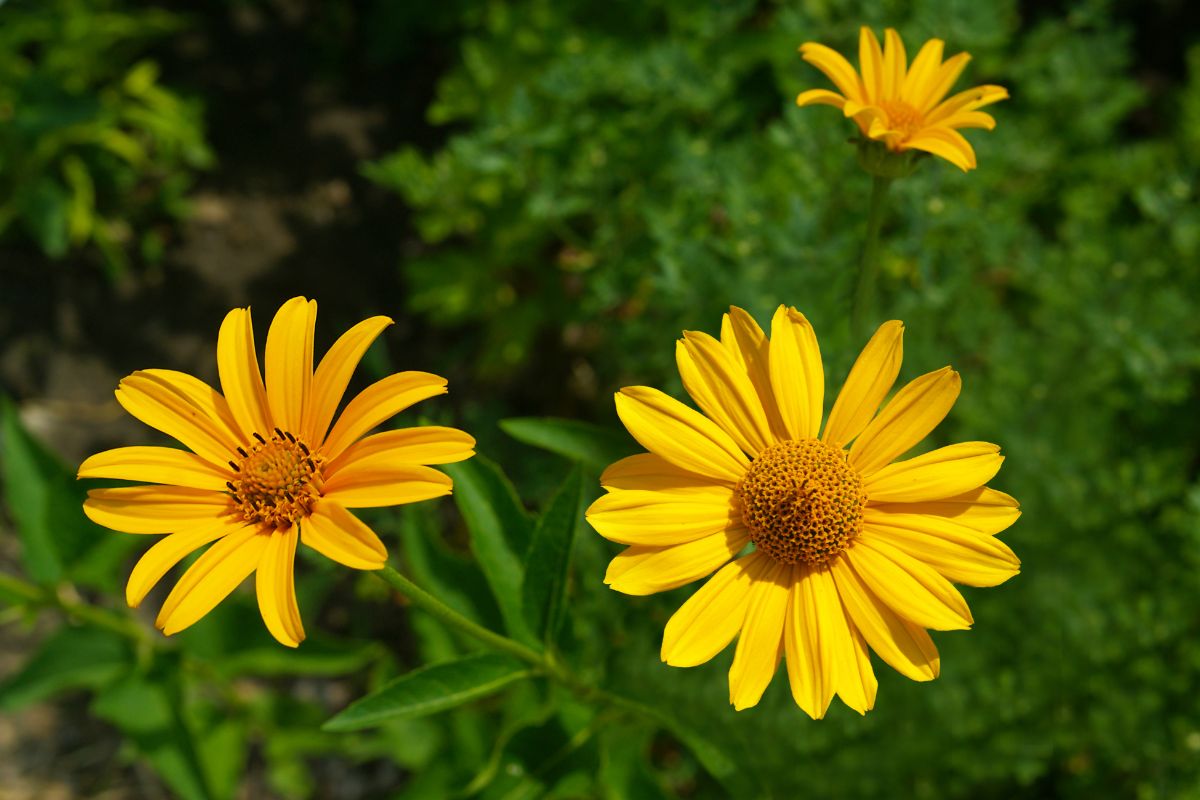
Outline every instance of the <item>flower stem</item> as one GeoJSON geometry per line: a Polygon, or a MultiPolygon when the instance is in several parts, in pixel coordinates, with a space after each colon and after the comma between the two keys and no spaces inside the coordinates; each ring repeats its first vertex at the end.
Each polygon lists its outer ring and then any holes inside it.
{"type": "Polygon", "coordinates": [[[874,314],[878,268],[877,253],[880,233],[885,210],[886,195],[893,179],[874,174],[869,205],[866,236],[861,253],[851,315],[851,332],[856,341],[866,340],[869,330],[869,326],[874,314]]]}
{"type": "Polygon", "coordinates": [[[71,619],[110,631],[142,643],[147,642],[148,638],[145,630],[133,620],[126,616],[101,607],[68,598],[62,591],[49,587],[41,586],[10,575],[0,574],[0,591],[42,607],[54,607],[71,619]]]}

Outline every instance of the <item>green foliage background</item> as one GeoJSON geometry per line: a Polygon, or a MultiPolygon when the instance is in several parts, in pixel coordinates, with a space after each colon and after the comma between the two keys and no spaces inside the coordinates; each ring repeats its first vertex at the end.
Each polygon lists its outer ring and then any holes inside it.
{"type": "MultiPolygon", "coordinates": [[[[934,35],[975,56],[961,84],[1002,83],[1013,97],[996,108],[997,130],[971,132],[981,167],[968,175],[933,159],[894,187],[883,239],[883,307],[906,324],[904,379],[952,362],[965,379],[962,397],[929,446],[960,440],[997,441],[1009,457],[995,485],[1021,499],[1025,516],[1003,536],[1023,559],[1023,574],[998,589],[968,590],[975,630],[937,635],[944,671],[933,684],[910,683],[875,660],[880,686],[877,708],[862,718],[836,702],[826,721],[810,722],[777,677],[758,708],[735,715],[724,682],[733,649],[703,667],[676,671],[657,661],[662,625],[693,587],[650,598],[620,597],[600,584],[615,547],[581,526],[575,536],[561,645],[564,660],[609,688],[667,711],[671,724],[593,710],[539,681],[519,680],[485,701],[352,734],[319,729],[349,699],[415,667],[475,651],[422,613],[401,614],[380,584],[311,558],[299,590],[311,638],[295,653],[282,652],[258,626],[252,596],[231,600],[176,641],[83,625],[54,632],[27,668],[0,686],[0,708],[13,708],[69,690],[92,691],[91,712],[123,732],[129,757],[147,760],[180,797],[231,797],[247,764],[265,771],[271,791],[294,798],[314,791],[314,763],[336,757],[393,780],[360,796],[609,797],[1186,797],[1200,792],[1200,481],[1200,260],[1200,208],[1196,201],[1200,131],[1200,45],[1178,55],[1180,79],[1155,88],[1140,80],[1134,21],[1100,1],[1040,14],[1012,2],[609,3],[529,1],[446,4],[435,22],[454,52],[426,116],[443,136],[361,164],[363,174],[404,201],[424,244],[397,263],[408,290],[393,311],[364,296],[362,310],[406,315],[435,338],[429,357],[457,377],[460,415],[436,420],[471,430],[489,459],[455,469],[457,505],[374,515],[403,571],[476,621],[512,630],[521,602],[496,587],[497,560],[479,551],[485,540],[522,556],[572,459],[581,463],[586,503],[602,464],[630,448],[613,414],[611,391],[643,383],[683,396],[673,365],[673,340],[682,329],[715,331],[728,304],[743,305],[765,323],[779,302],[799,306],[818,329],[830,387],[837,387],[862,343],[848,333],[848,298],[870,184],[846,141],[852,127],[830,108],[794,108],[795,93],[827,82],[794,52],[808,39],[854,53],[859,24],[897,27],[911,47],[934,35]],[[579,418],[597,425],[564,430],[508,419],[536,415],[579,418]],[[501,522],[501,540],[485,539],[488,520],[501,522]]],[[[79,494],[6,406],[3,450],[9,518],[24,539],[24,573],[43,586],[81,586],[100,605],[118,609],[131,543],[64,513],[79,494]]],[[[377,47],[409,42],[417,21],[375,9],[377,47]]],[[[370,370],[407,369],[401,353],[375,353],[370,370]]],[[[12,599],[21,608],[61,605],[59,594],[12,599]]]]}

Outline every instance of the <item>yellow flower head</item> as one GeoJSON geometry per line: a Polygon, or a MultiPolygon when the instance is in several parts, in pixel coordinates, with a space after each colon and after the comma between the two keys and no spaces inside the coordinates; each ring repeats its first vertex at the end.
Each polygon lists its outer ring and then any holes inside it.
{"type": "Polygon", "coordinates": [[[93,455],[80,466],[79,477],[153,482],[149,485],[91,490],[83,510],[96,523],[118,531],[140,534],[170,533],[143,554],[127,582],[127,603],[135,608],[160,579],[191,552],[212,543],[179,580],[162,605],[156,624],[167,636],[184,629],[207,614],[251,573],[256,573],[257,600],[266,626],[279,642],[294,647],[305,638],[294,590],[294,559],[298,541],[351,569],[382,569],[388,552],[376,534],[347,509],[396,505],[447,495],[453,487],[449,476],[426,465],[460,461],[473,455],[474,439],[461,431],[440,427],[417,427],[363,435],[418,401],[447,392],[445,379],[425,372],[401,372],[374,383],[349,402],[335,423],[334,417],[355,367],[376,336],[393,321],[380,315],[361,322],[338,339],[313,371],[313,340],[317,303],[298,296],[281,306],[269,329],[265,353],[265,381],[259,369],[249,308],[232,310],[225,318],[218,337],[217,362],[223,395],[193,376],[170,370],[141,370],[122,380],[115,397],[132,416],[181,442],[193,452],[167,447],[123,447],[93,455]]]}
{"type": "Polygon", "coordinates": [[[804,59],[825,73],[841,93],[815,88],[797,96],[797,105],[825,104],[840,108],[846,117],[854,119],[865,138],[884,143],[890,151],[918,150],[940,156],[966,172],[976,166],[976,156],[969,142],[956,130],[962,128],[995,128],[995,118],[978,109],[1009,97],[1005,88],[988,84],[970,89],[943,100],[971,58],[964,52],[942,62],[944,42],[935,38],[925,43],[909,67],[904,46],[896,30],[886,29],[883,49],[872,31],[865,27],[860,30],[859,73],[839,53],[821,44],[809,42],[799,48],[804,59]]]}
{"type": "Polygon", "coordinates": [[[675,350],[683,384],[703,414],[650,387],[627,387],[615,396],[618,414],[634,438],[651,452],[619,460],[602,474],[605,494],[588,509],[588,521],[605,538],[629,546],[609,564],[605,580],[614,590],[637,596],[667,591],[717,572],[668,621],[662,644],[661,658],[672,666],[694,666],[708,661],[739,637],[729,679],[731,703],[739,710],[756,705],[784,657],[794,701],[814,718],[823,717],[834,694],[862,714],[873,706],[877,687],[867,648],[907,677],[924,682],[939,675],[939,655],[926,630],[966,629],[973,623],[970,610],[952,583],[993,586],[1019,573],[1019,559],[995,536],[1020,516],[1016,500],[986,486],[1003,462],[996,445],[980,442],[955,443],[903,461],[895,461],[928,435],[948,413],[960,392],[960,376],[948,367],[923,375],[904,386],[880,409],[900,371],[903,325],[895,320],[880,327],[857,360],[822,429],[825,377],[815,333],[803,314],[781,306],[773,317],[770,340],[747,312],[735,307],[724,317],[720,339],[687,331],[675,350]]]}

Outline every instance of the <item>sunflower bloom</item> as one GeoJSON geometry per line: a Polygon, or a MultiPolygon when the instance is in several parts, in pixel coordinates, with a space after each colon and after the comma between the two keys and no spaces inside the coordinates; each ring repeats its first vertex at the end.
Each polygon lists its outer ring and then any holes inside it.
{"type": "Polygon", "coordinates": [[[976,586],[996,586],[1019,572],[1019,559],[995,536],[1020,516],[1016,500],[986,486],[1003,462],[996,445],[980,442],[957,443],[897,462],[939,424],[960,394],[960,376],[948,367],[923,375],[903,387],[882,407],[901,365],[903,324],[895,320],[881,326],[859,356],[822,429],[825,378],[816,336],[804,315],[783,306],[774,315],[769,340],[750,315],[735,306],[724,318],[720,338],[687,331],[675,350],[683,384],[703,414],[651,387],[627,387],[616,395],[617,413],[634,438],[650,452],[618,460],[601,475],[606,493],[589,508],[587,520],[605,538],[629,546],[611,561],[604,581],[617,591],[638,596],[670,590],[715,573],[668,621],[660,657],[672,667],[705,663],[738,638],[729,678],[730,702],[739,710],[756,705],[784,657],[794,701],[813,718],[823,717],[835,693],[860,714],[873,707],[877,687],[868,648],[899,672],[921,682],[939,674],[939,655],[927,631],[965,629],[972,625],[971,611],[952,582],[976,586]]]}
{"type": "Polygon", "coordinates": [[[218,335],[217,362],[223,395],[193,376],[170,370],[141,370],[123,379],[115,395],[132,416],[181,442],[187,449],[141,446],[117,448],[91,456],[79,467],[79,477],[153,482],[147,485],[91,490],[83,508],[92,521],[118,531],[137,534],[168,534],[148,549],[135,566],[125,589],[128,604],[136,608],[159,580],[190,553],[211,545],[184,573],[163,604],[155,625],[169,636],[202,618],[254,572],[258,603],[266,627],[279,642],[295,647],[305,638],[294,587],[294,560],[298,542],[349,568],[368,570],[383,568],[388,553],[377,535],[347,509],[407,504],[451,493],[452,479],[427,465],[460,461],[473,455],[474,439],[460,430],[428,426],[364,435],[414,403],[446,392],[447,380],[425,372],[402,372],[377,381],[351,400],[334,423],[334,417],[356,365],[374,339],[393,321],[380,315],[361,322],[338,339],[313,371],[313,344],[316,303],[299,296],[282,305],[269,328],[265,352],[265,380],[259,369],[249,308],[231,310],[218,335]]]}
{"type": "Polygon", "coordinates": [[[935,38],[925,43],[909,67],[902,41],[894,29],[886,29],[883,49],[874,33],[864,26],[860,32],[858,73],[843,56],[825,45],[809,42],[799,47],[803,58],[824,73],[839,90],[812,89],[797,96],[798,106],[819,104],[832,105],[854,120],[865,138],[883,143],[892,153],[915,149],[939,156],[965,171],[976,168],[975,150],[957,129],[972,128],[994,129],[995,118],[979,109],[1009,97],[1005,87],[984,84],[944,99],[970,59],[969,53],[960,53],[942,62],[944,42],[935,38]]]}

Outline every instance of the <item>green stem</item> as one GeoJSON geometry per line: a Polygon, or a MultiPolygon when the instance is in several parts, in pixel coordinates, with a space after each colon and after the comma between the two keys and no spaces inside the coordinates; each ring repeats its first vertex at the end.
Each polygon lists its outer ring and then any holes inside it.
{"type": "Polygon", "coordinates": [[[135,622],[127,617],[104,608],[73,600],[63,596],[61,592],[53,588],[41,586],[10,575],[0,574],[0,592],[12,595],[39,606],[56,608],[69,618],[111,631],[139,642],[147,641],[146,631],[135,622]]]}
{"type": "Polygon", "coordinates": [[[884,213],[886,196],[893,178],[874,175],[869,205],[866,236],[861,253],[851,315],[851,331],[856,341],[866,340],[869,331],[868,327],[874,314],[878,268],[877,251],[884,213]]]}

